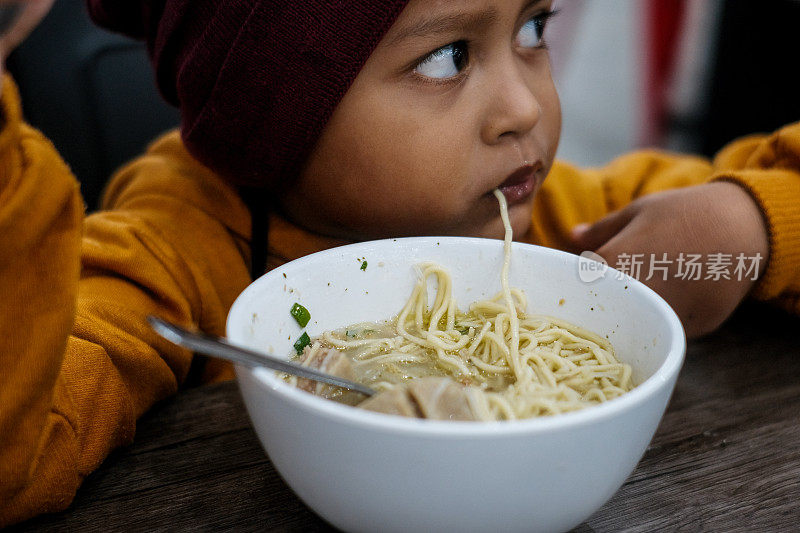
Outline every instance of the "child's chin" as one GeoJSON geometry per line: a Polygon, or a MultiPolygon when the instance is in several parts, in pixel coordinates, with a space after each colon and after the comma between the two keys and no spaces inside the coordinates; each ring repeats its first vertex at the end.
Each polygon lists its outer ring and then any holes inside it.
{"type": "Polygon", "coordinates": [[[519,204],[509,207],[509,218],[514,237],[518,240],[529,231],[532,223],[533,201],[533,196],[529,201],[523,204],[519,204]]]}
{"type": "MultiPolygon", "coordinates": [[[[505,239],[505,229],[502,221],[499,216],[493,220],[478,232],[469,236],[473,236],[494,239],[505,239]]],[[[519,240],[529,231],[531,224],[530,215],[517,219],[509,212],[512,231],[512,236],[514,240],[519,240]]]]}

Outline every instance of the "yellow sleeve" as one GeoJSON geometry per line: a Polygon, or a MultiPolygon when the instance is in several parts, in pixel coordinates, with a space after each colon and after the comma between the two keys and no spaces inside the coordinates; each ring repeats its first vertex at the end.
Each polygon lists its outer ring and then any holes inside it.
{"type": "Polygon", "coordinates": [[[21,121],[18,93],[9,76],[3,79],[2,104],[3,127],[0,136],[0,452],[0,527],[31,515],[30,511],[15,509],[14,499],[45,465],[61,478],[58,484],[38,505],[43,510],[57,507],[56,501],[66,499],[65,493],[72,492],[77,484],[74,468],[61,468],[61,464],[74,462],[74,434],[66,420],[53,408],[65,395],[59,374],[73,319],[78,278],[81,225],[83,209],[77,183],[48,140],[21,121]],[[42,457],[41,440],[46,433],[64,442],[52,457],[42,457]]]}
{"type": "Polygon", "coordinates": [[[786,126],[770,135],[752,136],[735,141],[723,149],[712,161],[653,150],[637,152],[623,156],[603,168],[583,169],[558,160],[536,198],[531,230],[526,241],[562,249],[570,249],[569,232],[578,223],[591,223],[645,195],[665,190],[701,184],[714,180],[725,180],[737,183],[749,191],[760,208],[767,223],[770,241],[770,255],[766,271],[753,292],[755,298],[772,301],[793,312],[800,313],[800,122],[786,126]]]}
{"type": "MultiPolygon", "coordinates": [[[[234,299],[249,282],[249,212],[235,191],[186,153],[176,131],[160,139],[143,156],[120,171],[106,191],[104,211],[87,217],[81,225],[82,207],[74,178],[44,137],[21,125],[22,139],[0,147],[0,166],[16,176],[0,182],[0,234],[4,248],[0,291],[4,296],[0,326],[0,441],[0,527],[68,506],[83,478],[96,468],[113,448],[132,441],[137,419],[156,402],[174,393],[187,376],[193,355],[162,340],[149,329],[145,316],[153,314],[218,335],[224,334],[226,314],[234,299]],[[25,134],[34,140],[26,144],[25,134]]],[[[229,366],[217,370],[230,376],[229,366]]]]}

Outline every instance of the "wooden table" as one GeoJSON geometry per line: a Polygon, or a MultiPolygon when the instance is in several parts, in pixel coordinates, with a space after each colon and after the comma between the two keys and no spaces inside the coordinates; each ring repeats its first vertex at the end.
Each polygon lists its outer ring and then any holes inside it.
{"type": "MultiPolygon", "coordinates": [[[[736,314],[718,333],[689,345],[687,358],[667,413],[640,464],[614,498],[574,531],[800,531],[800,319],[759,305],[750,305],[736,314]]],[[[213,530],[330,530],[329,526],[314,514],[286,486],[264,454],[251,427],[234,382],[188,390],[162,404],[140,421],[135,444],[113,454],[83,485],[71,507],[63,513],[35,518],[14,530],[90,531],[213,530]]]]}

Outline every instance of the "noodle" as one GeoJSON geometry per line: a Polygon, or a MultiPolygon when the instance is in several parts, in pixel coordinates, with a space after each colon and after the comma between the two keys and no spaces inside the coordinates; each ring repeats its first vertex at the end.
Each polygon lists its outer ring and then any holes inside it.
{"type": "Polygon", "coordinates": [[[410,297],[396,319],[383,323],[360,324],[324,334],[313,342],[309,353],[313,354],[322,348],[336,348],[352,360],[357,380],[378,390],[386,390],[401,386],[408,380],[428,376],[447,376],[469,387],[467,396],[470,407],[480,420],[509,420],[569,412],[612,399],[633,389],[630,365],[619,363],[609,342],[597,335],[554,318],[526,314],[527,302],[524,293],[509,286],[512,233],[506,199],[499,190],[495,190],[505,231],[503,264],[501,271],[501,292],[491,299],[473,303],[467,313],[459,312],[454,297],[451,277],[441,266],[431,263],[420,264],[420,277],[410,297]],[[428,279],[436,278],[437,287],[432,308],[428,304],[428,279]]]}

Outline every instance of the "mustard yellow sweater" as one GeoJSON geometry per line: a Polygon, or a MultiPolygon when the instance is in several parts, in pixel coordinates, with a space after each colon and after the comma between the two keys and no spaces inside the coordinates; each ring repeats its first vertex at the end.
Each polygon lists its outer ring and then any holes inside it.
{"type": "MultiPolygon", "coordinates": [[[[156,337],[144,319],[150,313],[223,336],[227,312],[234,299],[249,282],[250,214],[235,190],[188,155],[177,132],[168,133],[113,178],[104,197],[104,211],[85,218],[77,182],[47,138],[22,122],[17,91],[8,77],[2,91],[3,128],[0,132],[0,527],[42,513],[67,508],[83,478],[97,467],[113,448],[132,441],[137,419],[155,403],[177,392],[192,368],[207,381],[232,378],[231,368],[225,363],[203,360],[156,337]]],[[[597,170],[584,170],[557,162],[537,199],[529,242],[558,247],[566,245],[569,230],[577,223],[593,221],[645,194],[722,178],[734,180],[750,190],[769,222],[770,260],[754,297],[774,301],[793,312],[800,310],[800,126],[796,123],[769,136],[748,138],[729,145],[713,162],[650,151],[631,154],[597,170]]],[[[342,243],[308,233],[274,216],[269,232],[269,266],[342,243]]]]}

